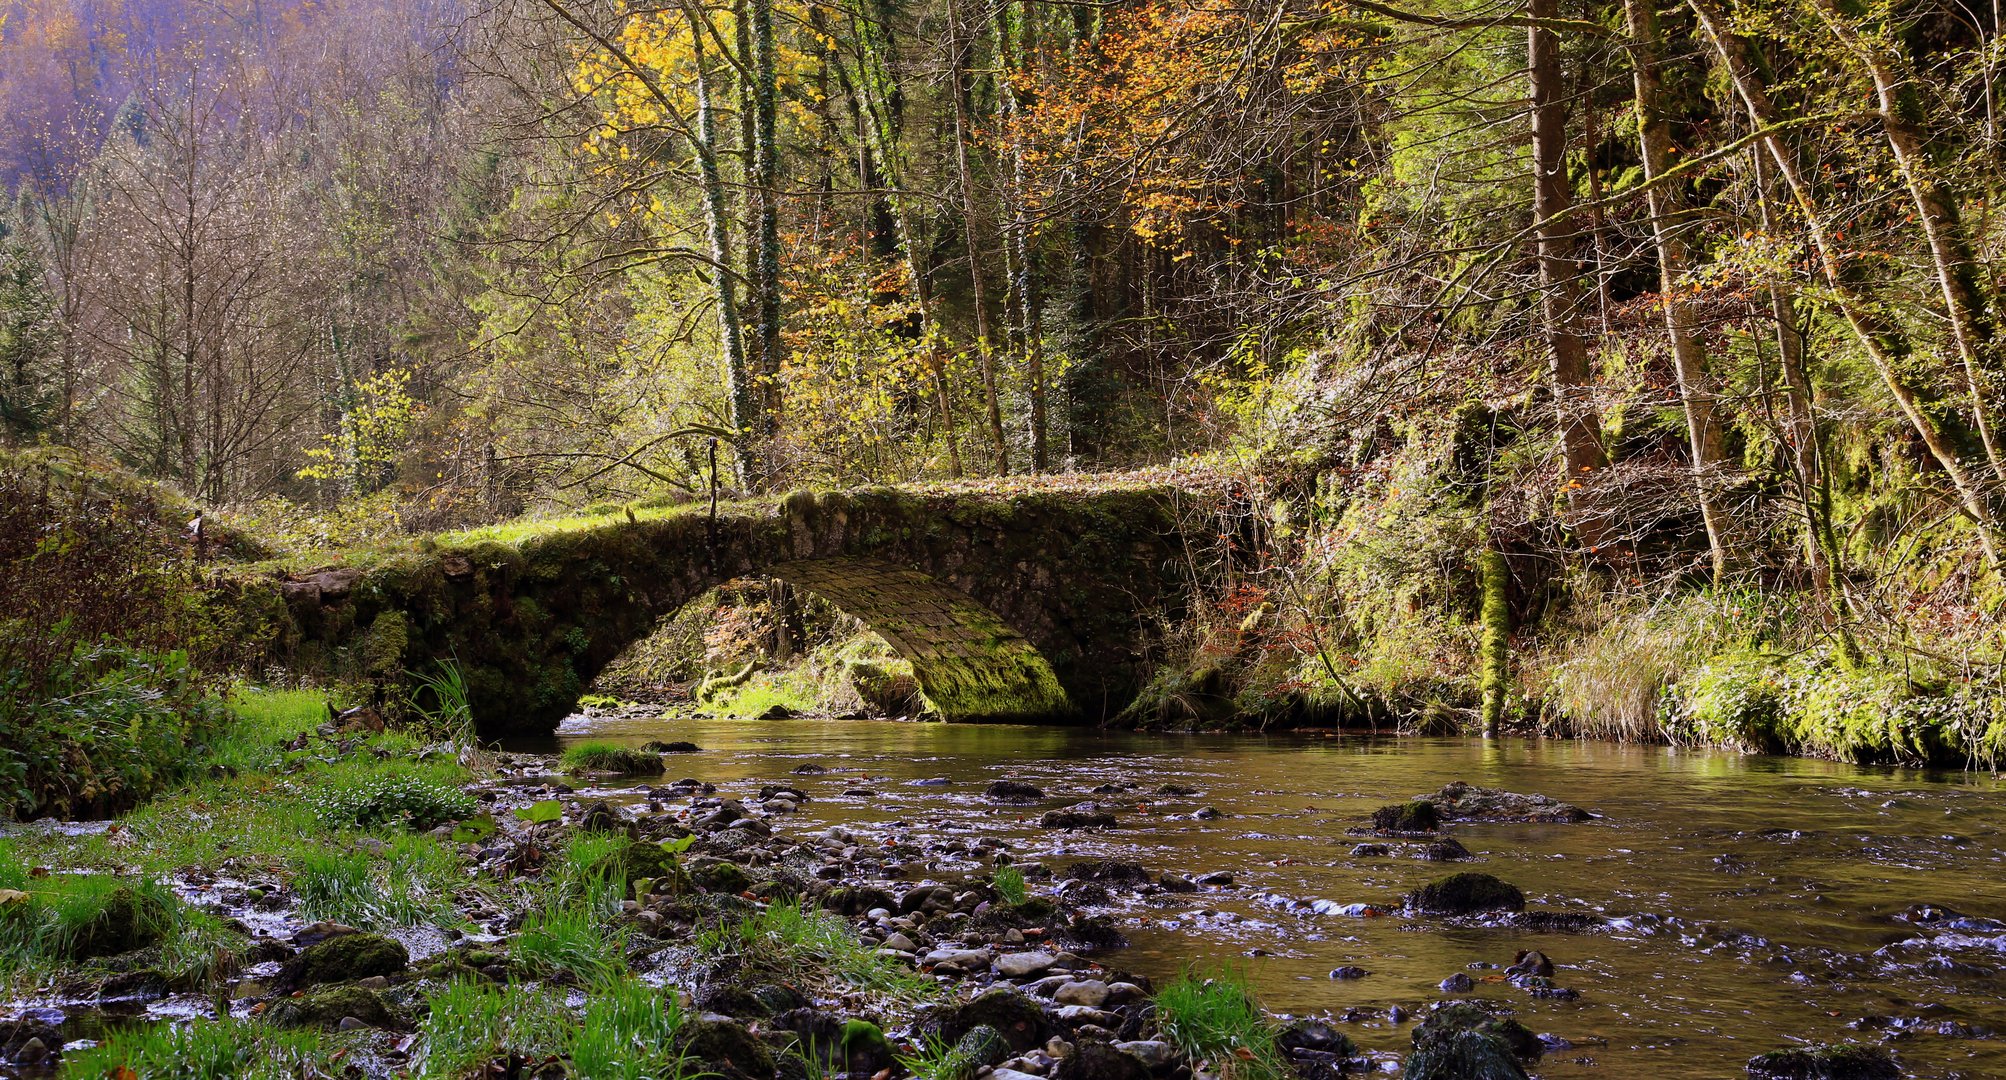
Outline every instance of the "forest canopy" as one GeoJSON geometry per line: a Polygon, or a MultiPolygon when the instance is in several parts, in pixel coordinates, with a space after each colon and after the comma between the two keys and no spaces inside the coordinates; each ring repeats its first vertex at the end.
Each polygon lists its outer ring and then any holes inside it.
{"type": "MultiPolygon", "coordinates": [[[[1725,639],[1852,669],[1927,654],[1938,686],[1997,679],[2006,480],[1994,190],[2000,178],[1999,28],[1989,8],[1821,0],[1349,1],[739,0],[634,6],[613,0],[191,5],[174,0],[7,0],[0,30],[0,174],[11,194],[0,238],[0,424],[9,443],[71,445],[319,544],[708,487],[763,490],[1127,468],[1198,459],[1231,479],[1265,515],[1263,596],[1300,577],[1296,620],[1370,674],[1378,657],[1417,652],[1443,671],[1516,639],[1542,647],[1651,613],[1684,590],[1749,590],[1773,625],[1725,639]],[[1454,642],[1389,638],[1402,609],[1456,612],[1454,642]]],[[[1350,679],[1321,646],[1291,648],[1312,682],[1350,679]]],[[[1483,675],[1487,717],[1522,692],[1483,675]]]]}

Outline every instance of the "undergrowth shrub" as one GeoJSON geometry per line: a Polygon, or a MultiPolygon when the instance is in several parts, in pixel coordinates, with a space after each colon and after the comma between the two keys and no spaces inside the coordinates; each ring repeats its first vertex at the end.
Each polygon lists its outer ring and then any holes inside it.
{"type": "Polygon", "coordinates": [[[394,825],[421,832],[471,816],[477,811],[477,802],[472,796],[453,786],[412,775],[376,776],[354,787],[331,788],[317,800],[324,819],[333,824],[363,827],[394,825]]]}

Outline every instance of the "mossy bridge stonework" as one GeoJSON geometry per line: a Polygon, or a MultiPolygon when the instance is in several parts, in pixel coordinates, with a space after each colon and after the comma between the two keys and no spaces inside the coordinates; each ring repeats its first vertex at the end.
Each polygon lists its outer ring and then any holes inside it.
{"type": "Polygon", "coordinates": [[[273,663],[391,687],[451,657],[464,673],[474,714],[484,732],[547,732],[572,710],[598,673],[629,645],[655,631],[661,620],[725,581],[754,575],[777,578],[828,600],[869,626],[912,663],[922,691],[946,720],[1059,721],[1108,717],[1130,703],[1147,675],[1145,662],[1162,627],[1183,615],[1192,587],[1186,520],[1206,521],[1202,494],[1166,487],[1084,491],[916,493],[895,489],[793,494],[770,503],[727,507],[713,519],[700,508],[637,518],[619,513],[507,540],[447,536],[420,541],[413,550],[262,578],[273,663]]]}

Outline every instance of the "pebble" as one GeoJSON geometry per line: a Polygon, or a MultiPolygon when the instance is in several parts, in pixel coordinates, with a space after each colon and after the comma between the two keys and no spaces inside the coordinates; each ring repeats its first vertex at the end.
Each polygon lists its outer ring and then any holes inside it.
{"type": "Polygon", "coordinates": [[[893,933],[883,941],[883,947],[907,953],[916,952],[918,948],[917,944],[903,933],[893,933]]]}
{"type": "Polygon", "coordinates": [[[1092,1024],[1102,1026],[1120,1026],[1120,1017],[1112,1013],[1088,1005],[1064,1005],[1056,1011],[1059,1019],[1070,1025],[1092,1024]]]}
{"type": "Polygon", "coordinates": [[[987,950],[953,949],[937,949],[926,954],[923,960],[924,965],[938,967],[949,967],[971,972],[986,969],[990,963],[990,957],[987,950]]]}
{"type": "Polygon", "coordinates": [[[1204,875],[1196,879],[1197,885],[1217,887],[1232,886],[1235,882],[1235,876],[1229,871],[1216,871],[1204,875]]]}
{"type": "Polygon", "coordinates": [[[1117,1042],[1114,1047],[1120,1051],[1138,1059],[1147,1067],[1153,1070],[1167,1067],[1175,1061],[1175,1051],[1168,1043],[1154,1040],[1139,1040],[1137,1041],[1117,1042]]]}
{"type": "Polygon", "coordinates": [[[995,960],[995,968],[998,974],[1006,978],[1019,979],[1039,975],[1050,969],[1055,958],[1052,954],[1039,951],[1004,954],[995,960]]]}
{"type": "Polygon", "coordinates": [[[47,1046],[37,1037],[31,1037],[17,1049],[14,1059],[18,1064],[31,1065],[43,1061],[48,1055],[47,1046]]]}
{"type": "Polygon", "coordinates": [[[369,1025],[354,1017],[344,1017],[338,1022],[337,1029],[341,1031],[348,1031],[366,1029],[369,1025]]]}
{"type": "Polygon", "coordinates": [[[1470,991],[1474,988],[1475,982],[1470,976],[1464,973],[1460,972],[1453,974],[1441,981],[1439,988],[1446,992],[1457,993],[1470,991]]]}
{"type": "Polygon", "coordinates": [[[1363,978],[1370,974],[1368,970],[1358,966],[1348,965],[1332,969],[1329,973],[1329,978],[1336,980],[1353,980],[1363,978]]]}
{"type": "Polygon", "coordinates": [[[1054,995],[1054,1000],[1061,1005],[1080,1005],[1098,1008],[1107,1001],[1110,991],[1107,983],[1097,980],[1080,980],[1067,983],[1059,987],[1054,995]]]}

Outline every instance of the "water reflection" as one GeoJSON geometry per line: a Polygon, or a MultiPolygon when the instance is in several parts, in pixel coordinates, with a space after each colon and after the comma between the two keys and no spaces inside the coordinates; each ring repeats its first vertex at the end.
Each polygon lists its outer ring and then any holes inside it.
{"type": "Polygon", "coordinates": [[[2006,935],[1916,915],[1914,905],[1932,903],[1986,919],[2006,918],[2000,874],[2006,819],[1995,777],[1862,768],[1833,763],[1591,743],[1306,736],[1146,737],[1070,729],[804,721],[720,721],[616,712],[575,717],[542,750],[588,737],[629,743],[689,739],[707,750],[670,759],[670,780],[687,774],[747,797],[763,782],[786,781],[810,794],[795,829],[838,823],[933,845],[924,877],[977,873],[983,868],[951,841],[989,834],[1009,840],[1019,859],[1062,868],[1078,858],[1130,858],[1157,872],[1231,872],[1234,886],[1143,899],[1117,891],[1111,905],[1134,944],[1111,962],[1161,978],[1191,964],[1243,966],[1276,1010],[1352,1012],[1351,1035],[1378,1050],[1404,1048],[1408,1026],[1385,1019],[1388,1006],[1413,1010],[1443,996],[1436,984],[1459,970],[1478,979],[1474,995],[1509,1003],[1530,1026],[1573,1042],[1541,1064],[1542,1076],[1733,1077],[1750,1055],[1800,1040],[1878,1039],[1893,1030],[1896,1052],[1915,1076],[2006,1076],[2006,1041],[1967,1037],[2006,1027],[1999,969],[2006,961],[2006,935]],[[1375,807],[1460,780],[1567,799],[1602,815],[1586,825],[1470,825],[1452,829],[1484,869],[1522,887],[1534,908],[1604,916],[1607,932],[1563,935],[1492,926],[1330,913],[1381,904],[1454,868],[1417,859],[1418,845],[1395,844],[1389,857],[1354,855],[1355,830],[1375,807]],[[1560,966],[1554,981],[1581,994],[1577,1000],[1542,999],[1492,977],[1526,948],[1540,948],[1560,966]],[[1122,827],[1105,834],[1048,832],[1036,824],[1043,810],[1092,799],[1118,815],[1122,827]],[[1036,784],[1048,797],[1032,806],[1001,806],[979,797],[988,782],[1005,778],[1036,784]],[[1333,981],[1327,973],[1346,965],[1369,969],[1366,978],[1333,981]],[[1197,788],[1195,796],[1154,794],[1165,783],[1197,788]],[[1193,816],[1208,806],[1226,815],[1213,821],[1193,816]],[[810,761],[828,773],[792,774],[810,761]]]}

